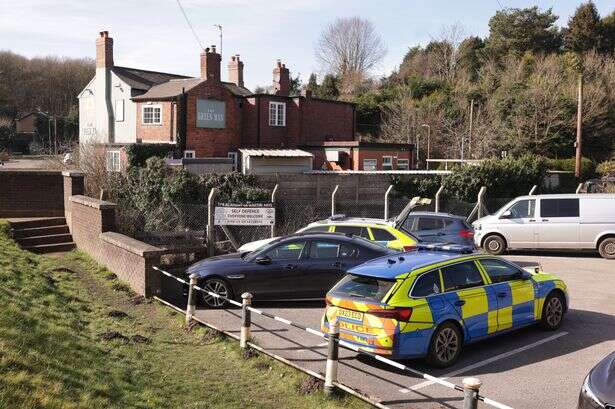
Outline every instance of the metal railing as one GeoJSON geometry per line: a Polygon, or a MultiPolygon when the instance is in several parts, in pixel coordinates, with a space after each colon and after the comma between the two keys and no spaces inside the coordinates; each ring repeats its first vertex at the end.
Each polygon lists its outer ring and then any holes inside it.
{"type": "Polygon", "coordinates": [[[251,312],[274,320],[322,338],[328,339],[328,347],[325,371],[324,387],[327,394],[333,393],[335,386],[340,386],[337,377],[339,346],[363,355],[368,356],[387,365],[412,374],[447,388],[462,392],[464,396],[464,409],[476,409],[479,401],[499,409],[512,409],[511,407],[479,394],[479,390],[482,384],[479,379],[471,377],[464,378],[461,386],[437,377],[422,372],[385,357],[364,350],[359,347],[339,338],[339,320],[329,325],[330,334],[301,325],[285,318],[274,315],[252,307],[252,295],[248,293],[243,293],[241,303],[202,288],[197,285],[197,276],[191,275],[188,282],[154,265],[153,269],[168,277],[188,286],[188,302],[185,312],[187,325],[193,321],[196,308],[196,298],[193,291],[197,290],[216,298],[222,299],[228,303],[242,309],[242,320],[239,340],[241,348],[247,348],[251,337],[251,312]]]}

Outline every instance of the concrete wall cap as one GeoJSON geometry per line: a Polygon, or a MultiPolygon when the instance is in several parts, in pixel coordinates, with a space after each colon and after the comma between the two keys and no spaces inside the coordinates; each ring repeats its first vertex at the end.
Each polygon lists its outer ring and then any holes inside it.
{"type": "Polygon", "coordinates": [[[69,201],[80,204],[86,206],[102,210],[103,209],[114,209],[117,205],[114,203],[93,198],[87,196],[79,195],[73,195],[75,196],[70,196],[69,201]]]}
{"type": "Polygon", "coordinates": [[[163,252],[163,250],[159,248],[140,241],[116,232],[105,232],[98,235],[102,241],[112,244],[125,250],[143,257],[150,256],[156,256],[163,252]]]}
{"type": "Polygon", "coordinates": [[[84,175],[84,173],[80,171],[76,170],[68,170],[66,171],[62,171],[62,175],[68,177],[83,177],[84,175]]]}

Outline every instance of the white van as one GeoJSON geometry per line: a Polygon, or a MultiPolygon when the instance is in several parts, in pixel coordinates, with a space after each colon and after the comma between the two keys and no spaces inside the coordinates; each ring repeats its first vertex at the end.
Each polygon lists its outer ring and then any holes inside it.
{"type": "Polygon", "coordinates": [[[547,194],[517,197],[492,215],[478,219],[473,224],[475,231],[474,239],[476,244],[492,254],[501,254],[507,249],[537,249],[598,250],[603,258],[615,259],[615,194],[547,194]]]}

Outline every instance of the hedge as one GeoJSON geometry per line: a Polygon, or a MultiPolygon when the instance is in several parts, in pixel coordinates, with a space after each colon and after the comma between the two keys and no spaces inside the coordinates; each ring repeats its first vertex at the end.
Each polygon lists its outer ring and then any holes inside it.
{"type": "Polygon", "coordinates": [[[615,176],[615,160],[613,160],[609,161],[601,162],[596,168],[596,172],[602,176],[615,176]]]}
{"type": "Polygon", "coordinates": [[[168,157],[170,153],[173,153],[175,149],[175,145],[169,144],[144,144],[140,143],[138,144],[133,144],[126,146],[126,151],[129,167],[141,167],[145,166],[147,159],[153,157],[164,158],[168,157]]]}
{"type": "MultiPolygon", "coordinates": [[[[566,159],[547,159],[547,165],[549,170],[566,171],[575,171],[576,162],[575,158],[570,158],[566,159]]],[[[596,165],[593,161],[586,157],[582,157],[581,163],[581,167],[580,178],[582,181],[590,179],[595,177],[596,171],[596,165]]]]}

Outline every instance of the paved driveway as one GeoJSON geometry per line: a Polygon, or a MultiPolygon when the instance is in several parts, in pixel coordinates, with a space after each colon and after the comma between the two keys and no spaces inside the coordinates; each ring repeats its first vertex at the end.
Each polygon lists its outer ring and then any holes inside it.
{"type": "MultiPolygon", "coordinates": [[[[436,370],[427,366],[421,360],[405,361],[407,365],[436,376],[443,377],[459,384],[464,376],[478,376],[483,382],[482,394],[515,408],[569,408],[575,406],[579,389],[586,374],[595,363],[615,349],[615,262],[590,256],[558,255],[520,255],[507,257],[521,263],[541,263],[545,271],[557,274],[567,282],[571,297],[570,310],[561,328],[555,332],[545,332],[535,327],[528,328],[469,346],[465,349],[459,362],[451,368],[436,370]]],[[[462,408],[461,394],[391,368],[364,356],[359,356],[351,351],[343,350],[341,354],[339,381],[370,396],[387,406],[395,408],[462,408]]],[[[323,339],[278,322],[253,314],[253,335],[257,344],[268,350],[316,372],[324,372],[326,345],[323,339]]],[[[324,306],[320,303],[287,305],[263,304],[255,306],[271,313],[317,329],[324,306]]],[[[241,310],[198,310],[198,317],[224,330],[239,334],[241,310]]]]}

